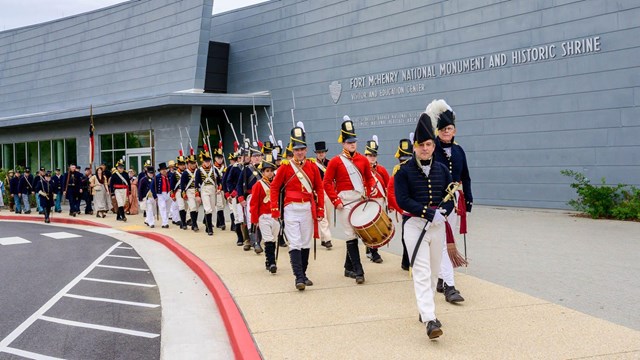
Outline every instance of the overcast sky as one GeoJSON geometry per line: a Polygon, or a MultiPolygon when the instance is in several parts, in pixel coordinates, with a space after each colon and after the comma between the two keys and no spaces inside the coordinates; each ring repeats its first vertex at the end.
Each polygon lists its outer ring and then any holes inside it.
{"type": "MultiPolygon", "coordinates": [[[[2,31],[52,20],[85,12],[123,2],[123,0],[0,0],[0,31],[2,31]]],[[[213,12],[218,13],[266,1],[269,0],[214,0],[214,5],[213,12]]]]}

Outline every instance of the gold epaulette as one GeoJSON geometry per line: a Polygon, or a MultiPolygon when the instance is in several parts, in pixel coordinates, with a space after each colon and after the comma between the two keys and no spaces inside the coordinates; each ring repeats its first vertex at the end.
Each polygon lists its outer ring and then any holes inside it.
{"type": "Polygon", "coordinates": [[[287,159],[284,159],[281,161],[281,165],[289,165],[290,163],[291,162],[287,159]]]}
{"type": "Polygon", "coordinates": [[[314,163],[316,163],[316,158],[308,158],[308,160],[314,163]]]}
{"type": "Polygon", "coordinates": [[[396,176],[395,175],[397,172],[401,167],[403,165],[408,161],[410,160],[406,160],[394,166],[393,173],[392,171],[392,176],[396,176]]]}

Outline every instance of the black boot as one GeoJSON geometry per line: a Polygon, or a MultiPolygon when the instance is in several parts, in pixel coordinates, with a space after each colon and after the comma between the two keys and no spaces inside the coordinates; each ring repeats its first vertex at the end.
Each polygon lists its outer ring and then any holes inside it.
{"type": "Polygon", "coordinates": [[[243,235],[242,233],[240,224],[235,224],[235,228],[234,229],[236,233],[237,237],[237,241],[236,245],[238,246],[242,246],[243,244],[243,235]]]}
{"type": "Polygon", "coordinates": [[[50,209],[44,208],[44,211],[43,211],[45,218],[44,222],[46,223],[50,223],[50,209]]]}
{"type": "Polygon", "coordinates": [[[287,247],[287,245],[284,238],[284,235],[279,235],[278,238],[278,245],[281,247],[287,247]]]}
{"type": "Polygon", "coordinates": [[[207,235],[212,236],[213,234],[212,212],[208,214],[205,214],[205,218],[206,228],[207,235]]]}
{"type": "Polygon", "coordinates": [[[230,216],[230,230],[232,231],[236,231],[235,217],[233,213],[231,213],[230,216]]]}
{"type": "Polygon", "coordinates": [[[459,291],[453,286],[448,286],[445,281],[443,288],[444,286],[444,290],[445,300],[450,303],[454,303],[463,302],[464,300],[465,299],[461,296],[459,291]]]}
{"type": "Polygon", "coordinates": [[[302,255],[300,250],[290,250],[289,252],[291,265],[295,279],[295,285],[296,289],[301,290],[299,291],[305,290],[306,285],[305,282],[302,263],[302,255]]]}
{"type": "Polygon", "coordinates": [[[307,277],[306,272],[306,271],[308,267],[310,253],[310,249],[301,249],[301,255],[303,274],[306,287],[307,286],[313,286],[313,282],[307,277]]]}
{"type": "Polygon", "coordinates": [[[355,279],[356,275],[353,269],[353,265],[349,256],[348,247],[345,254],[344,272],[344,276],[347,277],[355,279]]]}
{"type": "Polygon", "coordinates": [[[247,227],[245,223],[241,223],[240,226],[243,239],[243,249],[244,251],[248,251],[250,250],[252,245],[250,235],[247,227]]]}
{"type": "Polygon", "coordinates": [[[256,229],[252,232],[250,232],[250,239],[252,247],[253,247],[256,254],[259,254],[263,252],[263,250],[260,244],[260,238],[261,238],[260,234],[259,229],[256,229]]]}
{"type": "Polygon", "coordinates": [[[370,249],[370,256],[371,254],[370,260],[375,263],[382,263],[383,261],[383,260],[379,254],[378,251],[378,249],[374,248],[367,248],[370,249]]]}
{"type": "Polygon", "coordinates": [[[443,293],[444,291],[444,282],[442,278],[438,278],[436,289],[437,292],[439,293],[443,293]]]}
{"type": "Polygon", "coordinates": [[[348,254],[352,263],[356,278],[356,284],[362,284],[365,280],[364,275],[364,271],[361,263],[359,250],[358,245],[358,239],[354,239],[346,242],[348,254]]]}
{"type": "Polygon", "coordinates": [[[224,215],[224,210],[218,210],[217,213],[216,227],[222,229],[220,230],[224,230],[226,229],[226,225],[224,215]]]}
{"type": "Polygon", "coordinates": [[[274,274],[277,272],[277,268],[275,260],[275,254],[276,246],[275,242],[265,242],[265,259],[266,257],[265,265],[267,270],[274,274]]]}
{"type": "Polygon", "coordinates": [[[437,338],[443,334],[443,333],[439,326],[437,325],[436,320],[432,320],[427,323],[426,328],[427,334],[429,338],[429,339],[433,339],[437,338]]]}
{"type": "Polygon", "coordinates": [[[197,224],[197,220],[198,212],[196,211],[192,211],[190,212],[191,222],[191,229],[195,232],[199,231],[199,228],[197,224]]]}
{"type": "Polygon", "coordinates": [[[116,213],[116,219],[117,221],[121,221],[122,219],[122,217],[120,212],[120,208],[117,208],[116,213]]]}
{"type": "Polygon", "coordinates": [[[122,221],[126,222],[127,220],[126,215],[125,217],[125,212],[124,207],[119,207],[118,210],[120,214],[121,218],[122,221]]]}
{"type": "Polygon", "coordinates": [[[186,210],[179,210],[180,222],[180,228],[184,230],[187,230],[186,219],[186,210]]]}

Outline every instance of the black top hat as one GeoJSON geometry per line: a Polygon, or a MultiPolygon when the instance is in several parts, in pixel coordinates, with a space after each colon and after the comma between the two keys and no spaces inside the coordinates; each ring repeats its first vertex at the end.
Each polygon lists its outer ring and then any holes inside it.
{"type": "Polygon", "coordinates": [[[290,139],[291,149],[302,149],[307,147],[304,126],[303,122],[297,122],[296,126],[291,130],[290,139]]]}
{"type": "Polygon", "coordinates": [[[430,116],[425,113],[422,113],[417,123],[415,131],[415,138],[414,142],[418,144],[428,140],[432,140],[435,141],[436,135],[435,137],[434,129],[435,125],[430,116]]]}
{"type": "Polygon", "coordinates": [[[338,141],[340,143],[345,142],[350,143],[355,142],[358,140],[356,135],[354,126],[351,120],[347,114],[343,118],[343,122],[341,125],[341,132],[338,141]]]}
{"type": "Polygon", "coordinates": [[[163,162],[159,164],[158,172],[159,171],[168,169],[167,168],[167,164],[163,162]]]}
{"type": "Polygon", "coordinates": [[[365,151],[365,155],[370,155],[377,156],[379,147],[378,144],[378,139],[376,135],[373,135],[373,136],[372,140],[367,141],[365,151]]]}
{"type": "Polygon", "coordinates": [[[314,142],[315,148],[315,152],[327,152],[328,150],[326,146],[326,142],[324,141],[314,142]]]}
{"type": "Polygon", "coordinates": [[[442,99],[437,100],[433,100],[427,107],[425,113],[427,113],[431,119],[437,121],[437,129],[440,130],[450,125],[455,126],[455,114],[449,105],[442,99]]]}
{"type": "Polygon", "coordinates": [[[153,166],[148,166],[147,168],[146,166],[146,171],[149,173],[155,173],[155,170],[153,166]]]}
{"type": "Polygon", "coordinates": [[[408,139],[400,139],[399,143],[395,157],[401,160],[405,160],[412,156],[412,145],[410,140],[408,139]]]}

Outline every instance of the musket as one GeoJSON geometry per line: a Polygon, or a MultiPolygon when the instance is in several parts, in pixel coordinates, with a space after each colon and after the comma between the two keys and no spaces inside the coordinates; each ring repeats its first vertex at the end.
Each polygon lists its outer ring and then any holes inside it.
{"type": "Polygon", "coordinates": [[[266,114],[269,121],[267,124],[270,131],[272,138],[273,136],[272,142],[276,143],[275,142],[275,136],[273,124],[273,116],[269,116],[269,114],[266,108],[263,108],[266,114]]]}
{"type": "Polygon", "coordinates": [[[252,142],[256,142],[256,137],[254,125],[254,120],[253,122],[254,115],[252,114],[250,114],[250,122],[252,138],[252,142]]]}
{"type": "Polygon", "coordinates": [[[191,154],[192,149],[193,151],[192,142],[192,141],[187,127],[185,127],[189,142],[190,150],[190,156],[191,154]]]}
{"type": "MultiPolygon", "coordinates": [[[[223,150],[223,146],[219,146],[223,144],[222,140],[222,136],[219,123],[218,125],[217,123],[218,135],[220,140],[219,141],[219,145],[218,147],[222,150],[223,150]]],[[[223,159],[225,167],[226,169],[227,165],[226,156],[224,156],[224,150],[223,153],[222,151],[223,159]]]]}
{"type": "Polygon", "coordinates": [[[292,123],[295,128],[296,125],[294,113],[294,111],[296,107],[295,100],[295,95],[293,90],[292,92],[293,108],[291,110],[292,123]]]}
{"type": "Polygon", "coordinates": [[[183,156],[184,154],[184,150],[182,141],[183,139],[181,129],[181,127],[179,127],[180,139],[180,145],[182,153],[183,156]]]}
{"type": "Polygon", "coordinates": [[[210,142],[210,130],[208,122],[208,118],[205,117],[205,121],[207,130],[207,136],[209,151],[213,151],[210,142]]]}
{"type": "Polygon", "coordinates": [[[239,142],[236,134],[235,131],[234,127],[229,118],[227,115],[226,111],[224,109],[222,110],[227,122],[230,126],[232,130],[234,136],[235,142],[239,144],[239,142]]]}

